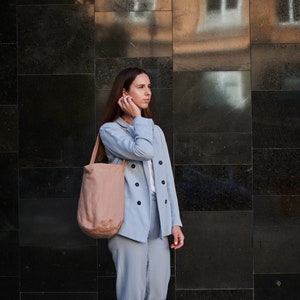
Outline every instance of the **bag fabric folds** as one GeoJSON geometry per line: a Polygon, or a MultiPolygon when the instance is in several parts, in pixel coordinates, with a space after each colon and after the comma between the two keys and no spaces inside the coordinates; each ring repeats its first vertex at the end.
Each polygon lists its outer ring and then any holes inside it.
{"type": "Polygon", "coordinates": [[[124,215],[124,175],[126,164],[126,160],[121,164],[94,163],[99,145],[99,137],[98,135],[96,141],[89,165],[84,166],[82,181],[77,213],[77,220],[80,228],[85,234],[93,238],[110,238],[118,232],[122,224],[124,215]]]}

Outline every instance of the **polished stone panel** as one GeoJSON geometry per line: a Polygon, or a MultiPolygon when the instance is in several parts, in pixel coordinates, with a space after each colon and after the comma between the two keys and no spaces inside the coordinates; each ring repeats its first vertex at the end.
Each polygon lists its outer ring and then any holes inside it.
{"type": "Polygon", "coordinates": [[[115,286],[116,284],[116,278],[115,276],[112,276],[108,277],[98,277],[98,292],[99,294],[98,299],[109,300],[115,300],[116,298],[115,286]]]}
{"type": "Polygon", "coordinates": [[[0,153],[0,171],[1,169],[0,178],[0,217],[0,231],[7,231],[16,230],[18,226],[18,161],[17,154],[5,153],[0,153]]]}
{"type": "Polygon", "coordinates": [[[299,166],[300,162],[300,149],[254,149],[253,154],[253,193],[256,195],[296,195],[300,193],[300,170],[299,166]]]}
{"type": "Polygon", "coordinates": [[[0,129],[1,127],[0,136],[0,152],[17,152],[18,136],[18,113],[17,106],[0,106],[0,129]]]}
{"type": "Polygon", "coordinates": [[[300,248],[299,234],[300,230],[300,225],[295,226],[281,225],[281,226],[275,225],[271,226],[254,226],[254,273],[298,273],[300,268],[300,262],[299,258],[300,248]]]}
{"type": "Polygon", "coordinates": [[[217,133],[189,134],[181,134],[175,135],[175,160],[176,164],[251,164],[251,134],[243,133],[217,133]]]}
{"type": "Polygon", "coordinates": [[[52,292],[46,293],[43,292],[39,293],[22,293],[21,299],[24,300],[98,300],[97,293],[87,292],[86,293],[82,292],[70,293],[68,292],[64,293],[52,292]]]}
{"type": "Polygon", "coordinates": [[[146,70],[150,76],[152,88],[172,88],[172,57],[161,57],[157,58],[145,57],[141,57],[139,58],[112,58],[96,59],[96,69],[95,80],[96,88],[101,89],[110,89],[115,78],[118,73],[123,69],[130,67],[139,67],[146,70]]]}
{"type": "Polygon", "coordinates": [[[252,92],[253,122],[253,146],[256,148],[300,148],[300,114],[299,116],[300,109],[300,91],[294,91],[274,92],[269,91],[269,92],[252,92]]]}
{"type": "Polygon", "coordinates": [[[299,43],[300,35],[300,1],[298,0],[289,1],[283,0],[263,0],[265,1],[257,0],[251,0],[251,12],[250,16],[251,20],[251,39],[252,43],[299,43]]]}
{"type": "Polygon", "coordinates": [[[256,196],[254,200],[254,271],[257,273],[297,273],[300,267],[299,255],[300,251],[299,233],[300,231],[300,196],[256,196]]]}
{"type": "Polygon", "coordinates": [[[251,132],[251,108],[250,85],[250,75],[248,71],[235,71],[231,72],[178,72],[174,73],[173,89],[174,125],[174,133],[185,133],[230,132],[251,132]]]}
{"type": "Polygon", "coordinates": [[[185,211],[188,210],[192,211],[203,210],[246,210],[251,209],[252,205],[251,190],[252,192],[252,172],[251,165],[231,166],[219,166],[215,165],[209,166],[184,166],[175,166],[175,179],[177,192],[181,209],[185,211]]]}
{"type": "Polygon", "coordinates": [[[152,98],[150,108],[153,114],[153,119],[156,124],[160,126],[164,133],[168,147],[170,158],[173,163],[173,120],[172,116],[173,106],[173,101],[172,97],[173,93],[172,89],[161,89],[152,89],[152,98]]]}
{"type": "Polygon", "coordinates": [[[56,76],[22,76],[19,80],[20,124],[20,163],[22,167],[75,167],[81,167],[89,162],[91,153],[95,142],[94,121],[95,110],[94,105],[94,82],[92,76],[84,75],[58,75],[56,76]]]}
{"type": "Polygon", "coordinates": [[[191,70],[196,71],[219,70],[248,70],[250,66],[249,45],[249,1],[229,1],[227,6],[221,5],[226,1],[211,1],[192,0],[188,1],[173,1],[173,41],[174,63],[174,70],[177,71],[191,70]]]}
{"type": "Polygon", "coordinates": [[[19,74],[36,74],[89,73],[93,72],[94,20],[94,5],[69,5],[29,6],[18,6],[18,62],[18,70],[19,74]]]}
{"type": "Polygon", "coordinates": [[[17,277],[0,277],[0,281],[1,299],[4,300],[18,300],[20,299],[19,290],[19,278],[17,277]]]}
{"type": "Polygon", "coordinates": [[[95,267],[97,263],[96,258],[96,250],[94,246],[68,247],[62,247],[58,248],[50,245],[44,247],[40,244],[35,247],[20,247],[21,257],[21,292],[95,292],[97,291],[96,268],[95,267]]]}
{"type": "Polygon", "coordinates": [[[177,289],[204,289],[208,290],[213,289],[251,289],[253,285],[252,280],[252,212],[187,212],[183,211],[182,215],[184,230],[186,234],[185,247],[176,252],[176,285],[177,289]]]}
{"type": "Polygon", "coordinates": [[[97,134],[102,121],[104,109],[107,102],[109,96],[110,90],[95,89],[95,93],[96,111],[96,132],[97,134]]]}
{"type": "MultiPolygon", "coordinates": [[[[0,231],[0,281],[6,277],[14,277],[12,276],[19,277],[19,250],[18,231],[0,231]]],[[[1,287],[0,290],[2,293],[3,289],[1,287]]],[[[2,212],[0,217],[3,217],[2,212]]],[[[0,285],[1,286],[1,282],[0,285]]]]}
{"type": "Polygon", "coordinates": [[[127,1],[119,0],[95,0],[95,11],[112,11],[116,12],[129,11],[135,11],[133,12],[140,11],[167,10],[171,10],[172,0],[141,0],[137,1],[131,0],[127,1]]]}
{"type": "Polygon", "coordinates": [[[186,239],[184,248],[177,251],[171,250],[171,278],[167,300],[299,300],[300,290],[299,264],[300,200],[299,106],[300,76],[300,0],[24,0],[3,0],[0,5],[0,272],[0,300],[115,300],[115,269],[105,240],[95,241],[82,233],[77,224],[76,213],[83,166],[89,161],[106,99],[116,74],[125,67],[138,66],[148,70],[152,81],[152,109],[155,121],[164,131],[170,152],[186,239]]]}
{"type": "Polygon", "coordinates": [[[22,291],[31,292],[46,291],[50,292],[66,291],[71,292],[96,291],[97,287],[96,282],[96,272],[97,257],[96,242],[82,233],[77,224],[76,217],[78,198],[63,198],[41,199],[25,199],[20,201],[20,231],[21,273],[22,277],[21,288],[22,291]]]}
{"type": "Polygon", "coordinates": [[[60,5],[67,4],[80,4],[89,3],[93,4],[94,2],[94,0],[16,0],[18,5],[43,5],[58,4],[62,4],[60,5]]]}
{"type": "Polygon", "coordinates": [[[254,218],[254,224],[257,226],[300,226],[300,196],[289,196],[281,195],[279,196],[255,196],[253,200],[254,218]]]}
{"type": "Polygon", "coordinates": [[[77,214],[78,198],[47,198],[34,198],[32,199],[21,199],[19,211],[20,227],[20,242],[21,246],[28,246],[43,247],[47,248],[51,247],[58,248],[70,248],[88,245],[96,246],[96,241],[83,234],[78,225],[76,218],[77,214]]]}
{"type": "Polygon", "coordinates": [[[169,283],[167,296],[166,300],[172,300],[176,299],[176,289],[175,291],[176,285],[176,278],[175,276],[171,276],[169,283]]]}
{"type": "Polygon", "coordinates": [[[212,291],[208,290],[209,291],[203,290],[177,290],[176,295],[176,299],[179,300],[200,300],[198,299],[205,300],[253,300],[253,292],[254,291],[245,289],[240,289],[238,290],[216,290],[212,291]]]}
{"type": "Polygon", "coordinates": [[[295,300],[299,299],[300,291],[300,274],[255,274],[254,276],[255,296],[254,300],[295,300]]]}
{"type": "Polygon", "coordinates": [[[112,256],[108,248],[107,241],[107,239],[100,239],[97,241],[98,245],[98,276],[103,277],[115,277],[116,275],[114,264],[112,258],[112,256]]]}
{"type": "Polygon", "coordinates": [[[253,45],[251,53],[252,59],[252,69],[251,74],[252,90],[256,91],[267,90],[273,91],[284,90],[284,91],[291,90],[300,90],[300,57],[299,53],[300,49],[300,44],[283,44],[263,45],[253,45]]]}
{"type": "Polygon", "coordinates": [[[20,196],[22,199],[31,198],[71,198],[75,198],[79,197],[82,176],[83,174],[83,168],[25,168],[20,170],[19,178],[20,188],[20,196]]]}
{"type": "Polygon", "coordinates": [[[3,104],[5,105],[10,104],[17,104],[17,65],[16,44],[2,44],[0,47],[0,105],[3,104]]]}
{"type": "Polygon", "coordinates": [[[145,57],[164,57],[172,55],[172,15],[170,11],[158,11],[154,12],[146,11],[141,12],[99,12],[95,14],[95,35],[96,39],[95,44],[95,54],[96,58],[115,57],[141,57],[141,53],[145,57]]]}
{"type": "MultiPolygon", "coordinates": [[[[116,299],[115,288],[115,284],[116,278],[114,277],[98,277],[99,285],[98,283],[99,289],[99,299],[108,300],[114,300],[116,299]]],[[[174,300],[175,298],[175,278],[171,277],[169,284],[168,294],[166,300],[174,300]]]]}
{"type": "Polygon", "coordinates": [[[16,43],[16,0],[2,0],[0,4],[0,43],[16,43]]]}

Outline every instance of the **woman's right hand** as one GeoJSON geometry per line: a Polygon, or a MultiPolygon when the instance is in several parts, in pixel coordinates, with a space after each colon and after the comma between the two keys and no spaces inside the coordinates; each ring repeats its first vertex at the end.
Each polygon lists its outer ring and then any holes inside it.
{"type": "Polygon", "coordinates": [[[141,110],[133,101],[132,97],[128,96],[123,96],[118,100],[118,104],[120,107],[124,112],[126,114],[133,118],[140,116],[141,116],[141,110]]]}

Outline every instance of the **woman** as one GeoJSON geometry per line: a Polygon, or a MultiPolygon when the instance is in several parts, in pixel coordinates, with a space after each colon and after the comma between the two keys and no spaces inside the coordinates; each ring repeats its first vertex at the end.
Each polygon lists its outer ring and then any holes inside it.
{"type": "Polygon", "coordinates": [[[184,236],[181,230],[181,222],[171,166],[165,138],[161,129],[152,122],[149,106],[151,99],[151,89],[149,76],[144,70],[137,68],[127,68],[119,73],[114,82],[105,110],[104,119],[100,128],[100,135],[102,142],[98,154],[98,160],[102,161],[106,159],[108,163],[121,164],[124,160],[128,160],[125,172],[125,204],[124,219],[120,232],[108,241],[108,246],[112,254],[117,274],[116,291],[118,300],[161,300],[166,299],[170,274],[170,254],[168,236],[173,234],[173,242],[170,248],[177,249],[182,248],[184,241],[184,236]]]}

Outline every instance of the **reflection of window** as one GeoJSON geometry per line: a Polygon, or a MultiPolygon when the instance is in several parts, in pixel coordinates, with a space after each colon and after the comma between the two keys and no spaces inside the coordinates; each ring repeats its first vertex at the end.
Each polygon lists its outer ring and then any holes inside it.
{"type": "Polygon", "coordinates": [[[204,29],[224,28],[240,26],[243,22],[242,13],[242,4],[243,0],[206,0],[206,11],[205,20],[204,25],[203,23],[204,28],[198,28],[198,32],[204,29]]]}
{"type": "Polygon", "coordinates": [[[238,4],[238,1],[236,0],[227,0],[226,3],[226,8],[229,9],[233,8],[237,8],[238,4]]]}
{"type": "Polygon", "coordinates": [[[227,9],[234,9],[238,7],[238,0],[208,0],[207,3],[207,11],[216,11],[218,10],[223,11],[227,9]]]}
{"type": "Polygon", "coordinates": [[[130,12],[129,14],[131,21],[138,23],[148,23],[149,21],[149,17],[153,16],[151,15],[153,14],[148,12],[151,11],[155,10],[156,2],[156,0],[146,0],[148,1],[133,0],[131,3],[132,7],[130,12]]]}
{"type": "Polygon", "coordinates": [[[300,0],[279,0],[278,9],[277,14],[278,12],[278,17],[280,22],[285,24],[296,23],[300,22],[300,0]]]}

